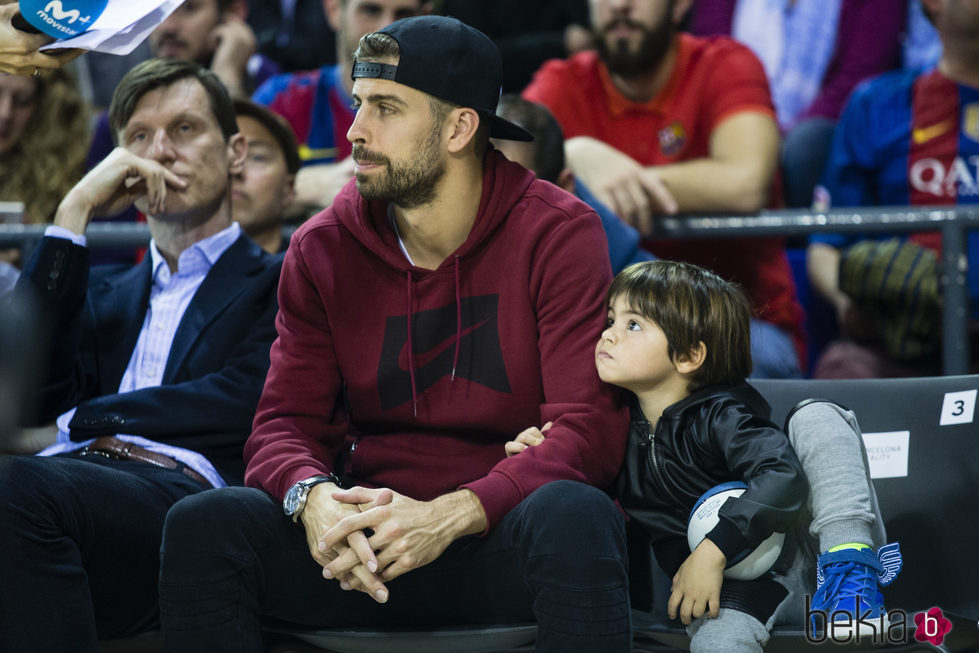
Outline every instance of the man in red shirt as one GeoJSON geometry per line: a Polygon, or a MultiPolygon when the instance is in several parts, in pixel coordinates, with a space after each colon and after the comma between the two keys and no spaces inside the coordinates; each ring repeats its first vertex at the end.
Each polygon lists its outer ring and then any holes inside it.
{"type": "Polygon", "coordinates": [[[677,26],[693,0],[650,0],[644,3],[598,0],[591,3],[597,50],[546,63],[522,95],[549,107],[565,130],[567,156],[572,169],[588,188],[646,236],[644,246],[660,257],[687,261],[709,268],[744,287],[759,319],[753,322],[753,353],[756,376],[796,376],[804,351],[803,316],[781,238],[661,240],[653,239],[655,215],[679,213],[753,213],[771,203],[780,136],[763,67],[749,49],[726,37],[698,38],[678,32],[677,26]]]}

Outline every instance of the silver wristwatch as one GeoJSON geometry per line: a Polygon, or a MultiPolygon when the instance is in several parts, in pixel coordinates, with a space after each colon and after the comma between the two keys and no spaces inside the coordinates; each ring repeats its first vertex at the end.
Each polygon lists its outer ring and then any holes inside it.
{"type": "Polygon", "coordinates": [[[283,509],[286,515],[292,517],[293,522],[297,522],[300,515],[305,505],[308,493],[312,487],[320,483],[327,482],[332,482],[337,483],[338,479],[334,474],[328,475],[317,475],[300,481],[293,485],[287,492],[283,501],[283,509]]]}

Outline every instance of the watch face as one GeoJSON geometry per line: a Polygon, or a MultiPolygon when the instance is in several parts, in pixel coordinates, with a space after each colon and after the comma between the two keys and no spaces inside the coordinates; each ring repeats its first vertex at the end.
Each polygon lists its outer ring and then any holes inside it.
{"type": "Polygon", "coordinates": [[[302,488],[298,484],[291,487],[284,498],[283,505],[284,512],[288,515],[293,515],[302,503],[302,488]]]}

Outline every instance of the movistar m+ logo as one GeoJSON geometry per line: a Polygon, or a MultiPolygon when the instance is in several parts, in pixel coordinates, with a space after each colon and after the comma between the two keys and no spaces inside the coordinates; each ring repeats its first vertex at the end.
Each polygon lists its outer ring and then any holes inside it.
{"type": "Polygon", "coordinates": [[[78,9],[73,9],[65,11],[61,0],[51,0],[43,10],[37,10],[37,16],[55,28],[66,33],[66,35],[77,35],[82,29],[74,29],[63,24],[62,21],[66,21],[69,24],[79,23],[86,24],[91,21],[91,16],[87,15],[83,17],[78,9]]]}

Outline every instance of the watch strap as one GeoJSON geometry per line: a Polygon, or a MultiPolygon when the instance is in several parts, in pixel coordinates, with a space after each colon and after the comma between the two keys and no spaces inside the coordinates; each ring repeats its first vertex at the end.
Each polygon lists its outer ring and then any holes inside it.
{"type": "Polygon", "coordinates": [[[337,476],[332,474],[320,474],[299,481],[289,490],[290,494],[294,489],[300,492],[299,499],[299,503],[293,513],[287,515],[291,516],[294,522],[298,522],[298,519],[305,506],[308,494],[312,487],[325,482],[332,482],[339,486],[339,480],[337,476]]]}
{"type": "Polygon", "coordinates": [[[298,482],[298,483],[305,487],[307,493],[311,488],[320,483],[327,482],[332,482],[339,485],[339,480],[336,475],[331,473],[332,474],[322,474],[313,476],[298,482]]]}

